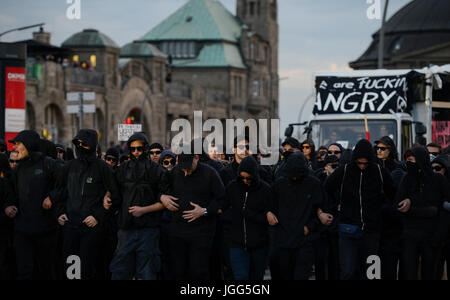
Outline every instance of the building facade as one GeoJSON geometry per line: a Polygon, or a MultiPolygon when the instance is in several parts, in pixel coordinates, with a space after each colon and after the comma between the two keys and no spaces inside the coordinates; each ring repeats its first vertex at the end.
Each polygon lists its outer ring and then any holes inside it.
{"type": "Polygon", "coordinates": [[[50,35],[42,31],[34,33],[33,39],[42,49],[30,55],[27,65],[27,127],[37,131],[50,140],[68,145],[78,129],[80,120],[76,114],[67,114],[67,107],[66,92],[96,92],[96,100],[88,103],[97,105],[95,113],[84,115],[83,126],[98,129],[101,147],[108,147],[117,143],[117,125],[126,122],[143,124],[143,129],[152,141],[170,145],[172,121],[179,118],[193,119],[194,110],[202,110],[204,119],[213,118],[222,120],[239,118],[268,119],[278,118],[279,93],[278,64],[278,41],[277,0],[237,0],[236,15],[231,14],[218,0],[191,0],[139,39],[120,47],[109,37],[94,29],[87,29],[71,36],[58,47],[50,46],[50,35]]]}

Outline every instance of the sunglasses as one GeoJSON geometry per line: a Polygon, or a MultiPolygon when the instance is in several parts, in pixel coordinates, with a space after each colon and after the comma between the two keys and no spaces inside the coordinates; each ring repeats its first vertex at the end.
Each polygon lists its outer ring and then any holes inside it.
{"type": "Polygon", "coordinates": [[[169,159],[171,160],[164,160],[163,163],[164,166],[173,165],[175,164],[175,160],[173,159],[169,159]]]}
{"type": "Polygon", "coordinates": [[[328,151],[328,153],[327,151],[328,155],[337,155],[343,153],[340,151],[328,151]]]}
{"type": "Polygon", "coordinates": [[[243,150],[245,149],[248,150],[250,149],[249,145],[241,145],[237,146],[238,149],[243,150]]]}
{"type": "Polygon", "coordinates": [[[379,150],[383,152],[390,149],[391,148],[385,147],[380,147],[376,146],[375,149],[377,152],[379,150]]]}
{"type": "Polygon", "coordinates": [[[116,158],[112,157],[106,157],[105,161],[106,159],[106,161],[117,162],[118,160],[116,158]]]}
{"type": "Polygon", "coordinates": [[[65,151],[61,149],[57,149],[57,152],[58,154],[65,153],[65,151]]]}
{"type": "Polygon", "coordinates": [[[136,147],[130,147],[131,154],[132,153],[136,151],[141,152],[145,151],[144,150],[144,147],[143,146],[140,146],[136,147]]]}
{"type": "Polygon", "coordinates": [[[302,146],[302,149],[307,149],[307,150],[312,148],[310,147],[312,146],[302,146]]]}
{"type": "Polygon", "coordinates": [[[357,165],[369,165],[369,162],[356,162],[357,165]]]}
{"type": "Polygon", "coordinates": [[[159,155],[163,152],[161,151],[150,151],[149,154],[152,155],[159,155]]]}
{"type": "Polygon", "coordinates": [[[13,164],[18,164],[19,162],[19,160],[14,160],[10,159],[9,162],[13,164]]]}
{"type": "Polygon", "coordinates": [[[80,147],[84,147],[84,148],[89,146],[85,145],[82,141],[76,141],[75,144],[75,146],[80,147]]]}
{"type": "Polygon", "coordinates": [[[444,168],[440,166],[436,166],[432,168],[434,169],[433,170],[437,172],[439,172],[444,168]]]}
{"type": "Polygon", "coordinates": [[[252,181],[253,179],[254,178],[250,177],[239,176],[242,181],[252,181]]]}

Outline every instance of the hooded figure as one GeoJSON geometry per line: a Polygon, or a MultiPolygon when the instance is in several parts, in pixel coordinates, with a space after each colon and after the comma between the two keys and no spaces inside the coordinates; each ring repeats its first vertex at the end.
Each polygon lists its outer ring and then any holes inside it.
{"type": "Polygon", "coordinates": [[[366,140],[360,140],[353,151],[351,163],[340,167],[326,179],[325,187],[333,211],[340,211],[340,249],[341,279],[347,280],[355,278],[358,268],[361,274],[366,274],[366,261],[358,258],[377,254],[379,247],[379,238],[382,224],[381,217],[383,205],[391,203],[395,196],[395,190],[392,179],[388,171],[376,164],[376,160],[371,143],[366,140]],[[351,231],[355,233],[351,235],[346,233],[351,231]],[[359,243],[354,242],[359,239],[359,243]]]}
{"type": "Polygon", "coordinates": [[[79,256],[84,266],[81,271],[81,280],[92,279],[95,274],[96,261],[99,252],[102,235],[102,227],[106,211],[103,206],[103,200],[108,191],[113,204],[119,202],[120,196],[113,172],[107,164],[96,156],[96,152],[98,140],[97,131],[89,129],[82,129],[72,141],[76,148],[77,159],[70,161],[63,167],[60,178],[59,186],[63,191],[58,208],[58,222],[63,228],[64,233],[63,250],[63,260],[65,265],[68,256],[75,254],[79,256]]]}
{"type": "Polygon", "coordinates": [[[54,279],[53,262],[55,255],[57,223],[53,215],[53,206],[58,200],[58,194],[55,184],[57,178],[58,166],[54,160],[40,153],[40,136],[35,132],[28,129],[19,133],[10,143],[14,143],[14,149],[18,152],[18,156],[21,161],[11,178],[13,189],[6,200],[6,208],[5,212],[9,217],[14,219],[14,235],[18,274],[18,279],[33,279],[33,272],[39,275],[38,279],[54,279]]]}
{"type": "Polygon", "coordinates": [[[314,143],[312,139],[306,139],[301,145],[301,149],[303,153],[307,156],[308,166],[314,171],[318,169],[316,155],[316,148],[314,143]],[[305,154],[305,151],[308,151],[308,149],[304,149],[305,145],[309,145],[310,149],[310,154],[308,155],[305,154]]]}
{"type": "Polygon", "coordinates": [[[276,228],[275,240],[274,244],[278,247],[272,259],[276,259],[279,266],[282,279],[287,280],[308,280],[314,259],[312,241],[318,237],[318,231],[320,227],[320,222],[318,218],[317,212],[324,202],[324,194],[320,182],[309,173],[308,161],[302,153],[297,152],[290,155],[287,160],[286,165],[282,170],[283,174],[274,184],[273,188],[273,199],[270,211],[278,221],[276,228]]]}
{"type": "Polygon", "coordinates": [[[129,280],[134,279],[155,280],[160,267],[159,246],[159,230],[161,213],[164,207],[158,200],[160,180],[164,171],[162,167],[148,158],[149,144],[147,138],[143,133],[135,133],[128,139],[127,146],[131,154],[131,159],[121,165],[117,171],[116,176],[122,196],[122,201],[119,207],[112,207],[119,210],[119,236],[118,246],[110,268],[113,280],[129,280]]]}
{"type": "Polygon", "coordinates": [[[271,191],[270,186],[259,178],[258,165],[256,160],[250,156],[243,159],[239,166],[238,171],[239,177],[231,182],[226,189],[226,197],[224,205],[224,209],[231,207],[232,222],[231,229],[231,245],[230,254],[231,266],[235,280],[263,280],[268,252],[269,240],[268,229],[267,214],[271,200],[271,191]],[[246,261],[245,268],[242,263],[243,260],[246,261]]]}
{"type": "Polygon", "coordinates": [[[55,144],[48,140],[44,139],[40,139],[40,152],[44,155],[49,157],[55,160],[57,159],[57,149],[55,144]]]}
{"type": "Polygon", "coordinates": [[[441,215],[444,213],[443,208],[444,203],[449,201],[449,197],[450,193],[448,179],[441,174],[433,173],[431,166],[429,152],[424,147],[417,147],[405,152],[405,158],[408,171],[401,183],[397,195],[397,202],[401,208],[405,202],[409,202],[409,208],[403,209],[404,217],[404,244],[403,251],[405,274],[406,279],[413,280],[417,280],[419,256],[422,256],[422,279],[427,280],[432,280],[437,279],[436,273],[440,250],[446,238],[448,227],[443,225],[440,221],[441,215]]]}
{"type": "Polygon", "coordinates": [[[13,261],[11,258],[11,254],[13,250],[12,243],[13,224],[11,219],[6,216],[4,209],[6,200],[11,192],[10,175],[11,171],[8,160],[6,154],[0,154],[0,173],[4,176],[0,176],[0,245],[0,280],[12,280],[12,273],[13,267],[11,263],[13,261]]]}

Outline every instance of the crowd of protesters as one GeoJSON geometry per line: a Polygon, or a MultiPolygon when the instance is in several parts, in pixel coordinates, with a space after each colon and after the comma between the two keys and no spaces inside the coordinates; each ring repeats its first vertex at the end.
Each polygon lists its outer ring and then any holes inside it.
{"type": "Polygon", "coordinates": [[[437,144],[418,145],[399,155],[394,141],[388,136],[381,137],[373,143],[361,139],[352,150],[337,143],[317,147],[312,140],[299,141],[289,136],[281,145],[279,162],[272,167],[260,164],[261,153],[251,153],[248,136],[237,137],[234,142],[234,155],[223,155],[211,144],[209,151],[199,155],[183,153],[176,155],[158,143],[151,144],[144,133],[134,133],[123,147],[112,147],[102,154],[96,130],[83,129],[72,139],[74,150],[42,139],[35,131],[23,130],[11,142],[14,150],[9,152],[4,141],[0,141],[0,279],[67,279],[67,271],[73,262],[69,257],[78,256],[81,263],[81,280],[264,280],[269,273],[272,280],[335,280],[368,279],[367,271],[371,264],[370,257],[378,257],[381,264],[381,280],[440,280],[448,273],[450,258],[450,166],[449,153],[437,144]]]}

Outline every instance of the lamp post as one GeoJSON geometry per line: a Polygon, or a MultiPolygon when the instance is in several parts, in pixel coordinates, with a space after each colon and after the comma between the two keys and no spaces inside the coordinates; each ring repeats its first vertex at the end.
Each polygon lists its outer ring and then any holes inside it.
{"type": "Polygon", "coordinates": [[[389,0],[386,0],[386,4],[385,4],[383,16],[381,29],[380,30],[378,54],[378,69],[382,69],[384,66],[384,50],[385,30],[385,26],[387,13],[389,2],[389,0]]]}
{"type": "Polygon", "coordinates": [[[44,23],[40,23],[38,24],[33,25],[17,28],[16,28],[0,33],[0,41],[2,36],[7,34],[11,32],[20,31],[37,27],[41,27],[41,28],[46,24],[44,23]]]}

